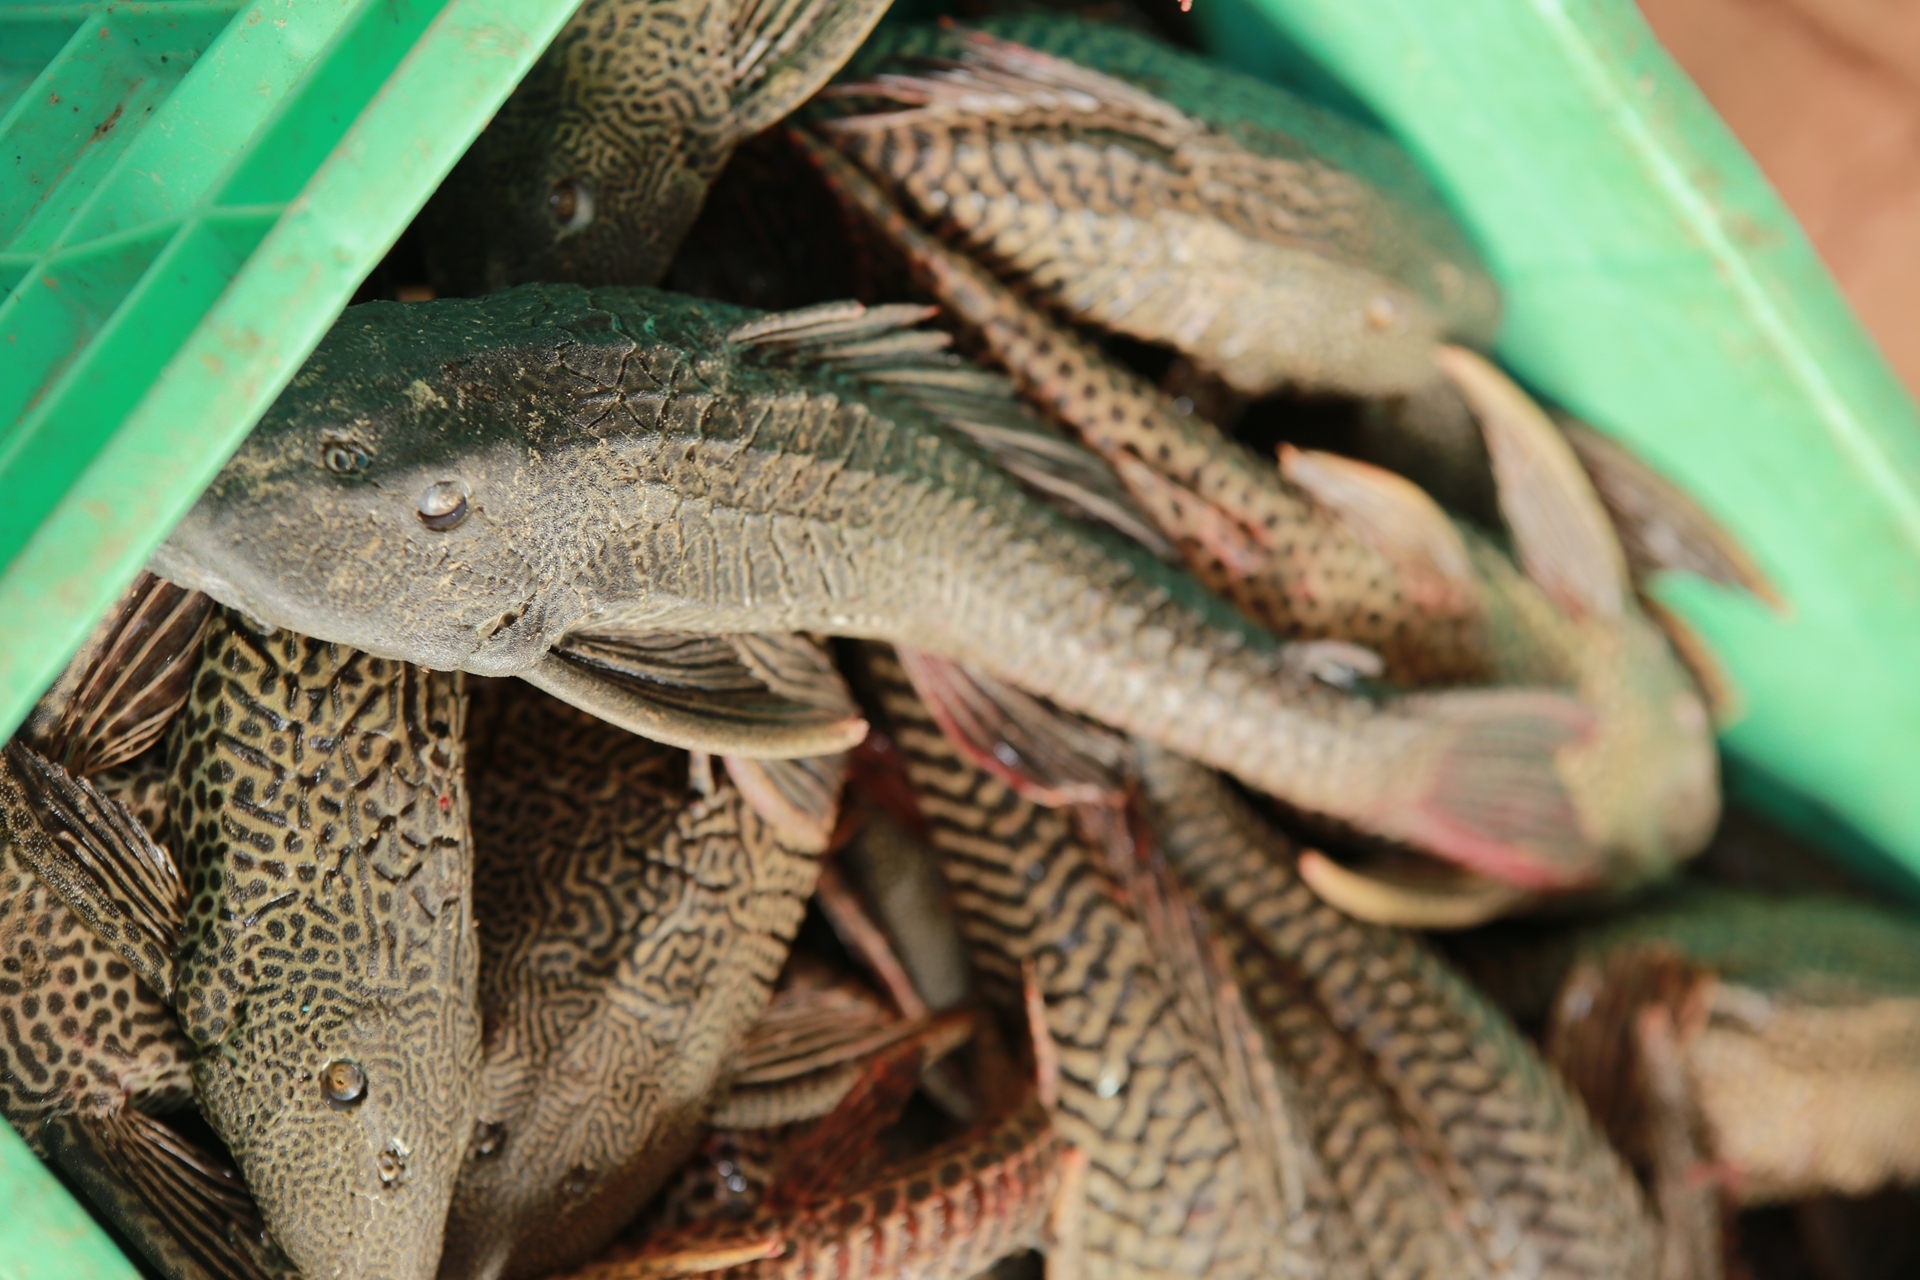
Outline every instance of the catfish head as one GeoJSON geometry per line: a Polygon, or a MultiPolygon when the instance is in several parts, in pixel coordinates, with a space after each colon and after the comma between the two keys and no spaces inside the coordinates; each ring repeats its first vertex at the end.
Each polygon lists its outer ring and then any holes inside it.
{"type": "Polygon", "coordinates": [[[408,1038],[419,1036],[418,1009],[369,1006],[332,1025],[316,1025],[305,1034],[273,1017],[245,1017],[216,1049],[194,1064],[195,1085],[204,1113],[229,1144],[279,1244],[304,1275],[429,1280],[437,1271],[447,1210],[471,1126],[470,1084],[457,1073],[435,1071],[408,1038]]]}
{"type": "Polygon", "coordinates": [[[584,290],[526,291],[481,303],[453,300],[413,307],[381,302],[354,308],[332,331],[155,555],[155,572],[206,593],[262,623],[435,669],[508,676],[531,666],[581,610],[566,589],[565,566],[580,564],[591,533],[569,519],[572,504],[539,488],[554,479],[538,462],[589,381],[566,364],[575,345],[565,329],[535,324],[571,300],[586,310],[584,290]]]}
{"type": "Polygon", "coordinates": [[[442,293],[473,294],[540,280],[598,286],[655,284],[664,273],[736,143],[791,113],[837,70],[887,10],[889,0],[805,0],[780,6],[728,0],[586,0],[463,158],[422,214],[423,241],[435,287],[442,293]]]}

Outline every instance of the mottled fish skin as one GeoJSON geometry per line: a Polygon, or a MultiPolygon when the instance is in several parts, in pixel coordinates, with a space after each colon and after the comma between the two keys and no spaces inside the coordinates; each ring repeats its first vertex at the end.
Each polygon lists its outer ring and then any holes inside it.
{"type": "Polygon", "coordinates": [[[475,682],[471,740],[476,911],[481,934],[480,1006],[486,1029],[476,1134],[449,1215],[441,1277],[516,1280],[579,1264],[598,1253],[692,1152],[727,1063],[766,1004],[819,869],[816,857],[786,847],[728,783],[704,797],[690,786],[687,753],[637,738],[516,681],[475,682]]]}
{"type": "MultiPolygon", "coordinates": [[[[1488,1000],[1459,977],[1413,932],[1351,920],[1319,900],[1292,869],[1292,844],[1214,773],[1155,748],[1138,750],[1142,802],[1162,855],[1192,887],[1232,954],[1251,1003],[1275,1034],[1275,1043],[1305,1084],[1321,1145],[1350,1204],[1363,1207],[1362,1234],[1372,1250],[1401,1251],[1382,1266],[1382,1274],[1408,1274],[1410,1255],[1464,1226],[1476,1275],[1635,1278],[1654,1274],[1659,1230],[1639,1187],[1574,1095],[1488,1000]]],[[[1470,1274],[1459,1262],[1431,1274],[1470,1274]]]]}
{"type": "Polygon", "coordinates": [[[1365,126],[1129,29],[1064,16],[1032,14],[988,19],[980,30],[1119,81],[1104,102],[1097,83],[1017,55],[1024,86],[994,72],[979,76],[952,105],[913,112],[925,84],[886,83],[886,76],[929,72],[912,58],[962,58],[968,34],[930,25],[885,28],[865,45],[834,89],[862,85],[906,108],[830,135],[926,222],[1077,320],[1178,348],[1241,390],[1258,395],[1288,383],[1365,395],[1404,393],[1432,380],[1429,354],[1435,341],[1490,342],[1497,314],[1497,293],[1479,258],[1431,185],[1392,140],[1365,126]]]}
{"type": "MultiPolygon", "coordinates": [[[[256,1208],[233,1166],[155,1118],[191,1107],[193,1047],[164,995],[150,981],[165,985],[167,977],[130,962],[132,897],[101,901],[126,885],[115,867],[80,887],[91,854],[129,851],[125,841],[138,839],[134,817],[115,800],[15,742],[0,757],[0,1113],[165,1280],[294,1280],[295,1273],[267,1236],[256,1208]],[[96,928],[102,906],[111,918],[111,938],[96,928]],[[86,857],[73,856],[78,845],[91,846],[86,857]],[[64,895],[78,891],[85,905],[64,895]]],[[[145,904],[167,913],[159,928],[176,929],[182,902],[165,851],[149,847],[145,904]]]]}
{"type": "Polygon", "coordinates": [[[836,70],[885,12],[887,0],[801,0],[786,4],[757,4],[744,0],[586,0],[452,172],[422,216],[422,239],[441,292],[473,293],[541,279],[596,285],[645,285],[657,283],[737,142],[771,124],[810,95],[836,70]]]}
{"type": "MultiPolygon", "coordinates": [[[[904,397],[835,369],[727,338],[754,314],[650,291],[529,287],[479,300],[357,307],[334,330],[157,555],[156,569],[266,621],[437,669],[505,676],[534,670],[569,628],[818,633],[885,638],[976,665],[1024,688],[1227,770],[1294,803],[1424,847],[1461,838],[1447,786],[1472,795],[1478,778],[1530,770],[1550,795],[1552,754],[1579,734],[1585,717],[1567,700],[1526,691],[1370,699],[1324,685],[1291,650],[1143,550],[1051,510],[904,397]]],[[[1467,817],[1466,840],[1502,840],[1467,817]]],[[[1556,825],[1547,838],[1580,838],[1556,825]]]]}
{"type": "Polygon", "coordinates": [[[1171,398],[1038,309],[991,272],[915,225],[896,202],[840,157],[809,145],[832,182],[906,257],[917,280],[1006,368],[1025,396],[1072,430],[1111,464],[1202,581],[1234,601],[1247,616],[1282,635],[1354,642],[1377,649],[1391,677],[1409,683],[1473,681],[1568,688],[1594,713],[1592,732],[1559,756],[1558,768],[1586,839],[1522,858],[1468,859],[1477,869],[1535,890],[1585,888],[1600,882],[1617,890],[1658,876],[1705,845],[1718,817],[1718,769],[1710,719],[1686,668],[1650,619],[1626,599],[1617,610],[1576,613],[1555,602],[1482,533],[1449,519],[1418,491],[1395,494],[1393,477],[1324,456],[1284,450],[1282,468],[1261,459],[1196,414],[1178,412],[1171,398]],[[1401,526],[1394,537],[1375,536],[1343,514],[1324,478],[1311,484],[1313,471],[1360,479],[1375,502],[1385,501],[1401,526]]]}
{"type": "Polygon", "coordinates": [[[1723,1173],[1713,1201],[1737,1204],[1777,1203],[1824,1195],[1857,1196],[1920,1177],[1920,1080],[1913,1068],[1920,1051],[1920,919],[1911,911],[1819,892],[1779,896],[1693,883],[1606,915],[1577,922],[1516,922],[1462,936],[1453,949],[1465,968],[1518,1016],[1543,1022],[1547,1054],[1583,1094],[1616,1143],[1668,1198],[1698,1183],[1667,1154],[1674,1139],[1723,1173]],[[1662,1081],[1667,1057],[1677,1069],[1677,1090],[1662,1081]]]}
{"type": "Polygon", "coordinates": [[[968,952],[998,1004],[1020,1008],[1023,965],[1031,965],[1059,1066],[1055,1127],[1069,1144],[1087,1153],[1083,1272],[1091,1280],[1176,1277],[1367,1276],[1359,1240],[1324,1175],[1308,1181],[1312,1193],[1292,1218],[1276,1218],[1260,1185],[1270,1161],[1297,1160],[1314,1170],[1315,1153],[1250,1151],[1236,1128],[1225,1081],[1212,1075],[1193,1043],[1180,990],[1165,980],[1151,936],[1132,913],[1102,854],[1078,831],[1070,810],[1040,807],[963,758],[932,720],[891,653],[866,645],[870,683],[905,766],[920,817],[951,888],[968,952]]]}
{"type": "Polygon", "coordinates": [[[275,1238],[305,1275],[430,1280],[438,1263],[447,1208],[472,1133],[480,1050],[467,798],[464,784],[460,679],[284,631],[263,634],[229,610],[212,621],[190,698],[172,733],[170,811],[189,897],[175,1003],[198,1052],[192,1072],[202,1110],[233,1153],[275,1238]]]}

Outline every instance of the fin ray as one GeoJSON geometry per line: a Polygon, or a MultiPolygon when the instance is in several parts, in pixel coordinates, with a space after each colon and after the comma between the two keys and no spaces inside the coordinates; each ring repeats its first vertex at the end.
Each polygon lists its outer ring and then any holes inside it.
{"type": "Polygon", "coordinates": [[[186,894],[173,859],[124,806],[19,742],[9,743],[0,762],[0,809],[22,859],[104,941],[114,948],[154,992],[171,999],[175,974],[175,955],[185,915],[186,894]]]}
{"type": "Polygon", "coordinates": [[[831,755],[774,760],[756,760],[733,756],[723,757],[730,778],[753,809],[779,832],[784,841],[802,852],[819,853],[828,850],[840,818],[840,799],[848,768],[844,752],[831,755]]]}
{"type": "Polygon", "coordinates": [[[638,633],[574,633],[562,638],[523,678],[554,696],[643,737],[690,749],[752,759],[781,759],[832,754],[855,745],[866,733],[866,724],[842,685],[836,690],[822,668],[797,659],[798,647],[774,637],[749,638],[662,631],[638,633]]]}
{"type": "Polygon", "coordinates": [[[88,776],[137,756],[156,743],[187,697],[199,642],[214,603],[200,592],[177,586],[144,570],[97,625],[62,674],[30,711],[21,738],[43,755],[79,776],[88,776]]]}
{"type": "Polygon", "coordinates": [[[1482,427],[1494,471],[1499,505],[1512,534],[1520,563],[1529,577],[1572,616],[1618,617],[1626,610],[1630,588],[1625,555],[1605,508],[1573,451],[1545,413],[1515,382],[1483,357],[1460,347],[1442,346],[1434,358],[1466,400],[1482,427]]]}
{"type": "Polygon", "coordinates": [[[1786,601],[1736,538],[1686,493],[1610,437],[1576,420],[1558,417],[1558,423],[1619,532],[1627,563],[1637,586],[1643,587],[1652,574],[1663,571],[1691,573],[1722,585],[1745,590],[1782,615],[1790,612],[1786,601]]]}
{"type": "Polygon", "coordinates": [[[1380,467],[1328,453],[1282,445],[1279,456],[1282,473],[1348,526],[1358,538],[1400,568],[1415,601],[1424,609],[1451,614],[1478,610],[1481,589],[1460,531],[1434,500],[1414,483],[1380,467]]]}
{"type": "Polygon", "coordinates": [[[1036,803],[1055,807],[1066,804],[1115,804],[1124,794],[1124,740],[1110,729],[1054,707],[990,675],[922,651],[901,647],[896,650],[910,681],[948,737],[973,762],[1036,803]]]}

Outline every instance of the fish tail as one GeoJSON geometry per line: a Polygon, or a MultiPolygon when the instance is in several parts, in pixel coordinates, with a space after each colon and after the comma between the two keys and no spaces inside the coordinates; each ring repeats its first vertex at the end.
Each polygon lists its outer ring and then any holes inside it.
{"type": "Polygon", "coordinates": [[[1571,698],[1545,691],[1498,690],[1444,693],[1407,699],[1401,709],[1445,725],[1431,764],[1415,786],[1396,789],[1390,813],[1377,827],[1472,871],[1524,889],[1563,889],[1589,882],[1598,874],[1597,851],[1584,832],[1576,807],[1555,765],[1561,749],[1585,739],[1593,728],[1593,714],[1571,698]]]}

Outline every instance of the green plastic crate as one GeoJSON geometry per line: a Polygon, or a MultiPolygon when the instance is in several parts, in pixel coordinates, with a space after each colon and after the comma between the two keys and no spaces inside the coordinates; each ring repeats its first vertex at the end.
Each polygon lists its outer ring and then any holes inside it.
{"type": "Polygon", "coordinates": [[[1388,125],[1433,173],[1486,254],[1504,295],[1499,355],[1538,391],[1618,438],[1683,486],[1745,543],[1791,605],[1790,617],[1694,578],[1674,578],[1655,589],[1719,654],[1745,702],[1745,716],[1723,737],[1734,794],[1820,839],[1911,897],[1920,868],[1920,660],[1920,416],[1766,179],[1626,0],[1200,0],[1193,8],[1222,56],[1257,74],[1336,81],[1388,125]]]}
{"type": "Polygon", "coordinates": [[[569,0],[196,0],[138,4],[0,3],[0,373],[0,737],[8,735],[102,610],[213,475],[570,12],[569,0]]]}
{"type": "MultiPolygon", "coordinates": [[[[142,4],[0,2],[0,397],[0,740],[10,735],[32,702],[295,371],[363,279],[567,18],[576,0],[176,0],[142,4]]],[[[0,1280],[135,1276],[113,1245],[0,1122],[0,1280]]]]}

